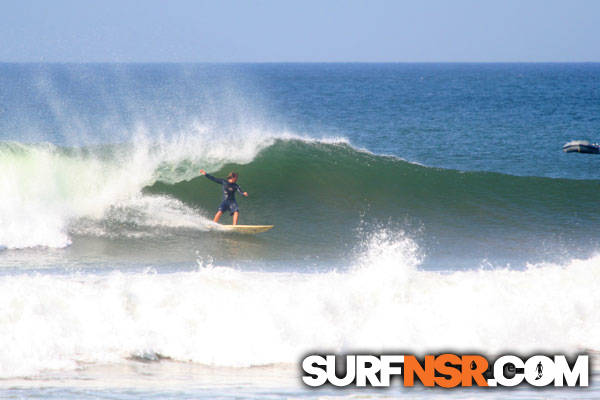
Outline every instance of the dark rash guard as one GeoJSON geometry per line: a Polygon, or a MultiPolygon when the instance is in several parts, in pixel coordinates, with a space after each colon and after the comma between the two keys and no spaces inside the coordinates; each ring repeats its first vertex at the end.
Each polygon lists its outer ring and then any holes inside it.
{"type": "Polygon", "coordinates": [[[230,183],[225,179],[217,178],[207,173],[205,177],[214,182],[222,185],[223,191],[223,201],[236,201],[235,196],[236,191],[240,193],[244,193],[241,188],[237,183],[230,183]]]}

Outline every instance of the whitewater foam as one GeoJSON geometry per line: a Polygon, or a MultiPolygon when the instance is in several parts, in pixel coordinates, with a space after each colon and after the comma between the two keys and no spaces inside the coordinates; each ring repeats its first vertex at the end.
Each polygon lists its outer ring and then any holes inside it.
{"type": "Polygon", "coordinates": [[[210,229],[218,229],[219,225],[206,216],[202,210],[198,210],[187,206],[178,200],[163,196],[143,196],[139,195],[110,205],[105,211],[101,219],[82,217],[69,226],[69,235],[83,235],[99,237],[116,238],[126,237],[131,238],[141,238],[159,236],[163,237],[170,236],[170,229],[189,229],[199,231],[206,231],[210,229]]]}
{"type": "Polygon", "coordinates": [[[355,265],[346,272],[332,271],[325,273],[274,273],[238,270],[201,262],[198,271],[170,273],[127,273],[55,275],[24,274],[0,277],[0,339],[5,349],[0,355],[0,377],[31,376],[44,370],[80,368],[87,363],[118,363],[135,355],[154,354],[176,360],[209,365],[242,367],[280,363],[296,363],[305,352],[367,350],[375,352],[401,349],[417,352],[453,349],[491,353],[506,351],[528,352],[533,351],[568,352],[600,349],[600,321],[597,310],[600,305],[600,256],[559,265],[536,265],[524,271],[504,270],[484,270],[447,273],[429,272],[418,269],[421,258],[417,244],[407,236],[383,231],[370,237],[364,251],[348,262],[355,265]]]}

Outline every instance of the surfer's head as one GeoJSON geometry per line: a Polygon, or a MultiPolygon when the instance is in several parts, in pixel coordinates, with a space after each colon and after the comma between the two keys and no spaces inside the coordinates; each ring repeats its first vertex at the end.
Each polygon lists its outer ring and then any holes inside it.
{"type": "Polygon", "coordinates": [[[237,181],[238,177],[238,173],[236,172],[230,172],[226,179],[227,179],[227,181],[231,183],[235,183],[237,181]]]}

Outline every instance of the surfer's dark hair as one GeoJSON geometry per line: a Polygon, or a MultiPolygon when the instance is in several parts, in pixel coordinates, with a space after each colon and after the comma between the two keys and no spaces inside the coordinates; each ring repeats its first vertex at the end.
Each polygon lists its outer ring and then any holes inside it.
{"type": "Polygon", "coordinates": [[[238,178],[238,173],[236,172],[230,172],[226,179],[229,180],[229,179],[238,178]]]}

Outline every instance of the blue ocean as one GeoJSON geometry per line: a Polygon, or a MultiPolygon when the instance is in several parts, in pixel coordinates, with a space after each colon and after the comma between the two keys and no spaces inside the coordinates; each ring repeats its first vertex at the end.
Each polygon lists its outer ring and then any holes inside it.
{"type": "MultiPolygon", "coordinates": [[[[0,398],[176,398],[224,399],[303,398],[482,398],[598,398],[597,374],[600,345],[600,155],[564,153],[561,146],[572,140],[600,141],[600,64],[409,64],[5,64],[0,64],[0,341],[0,398]],[[388,352],[399,349],[425,355],[447,350],[487,354],[591,354],[593,367],[592,388],[536,391],[523,386],[509,391],[412,389],[395,386],[386,391],[309,389],[300,382],[300,360],[308,353],[388,352]],[[235,170],[248,197],[238,196],[241,224],[275,225],[272,230],[254,236],[222,231],[212,220],[221,199],[221,187],[200,175],[200,168],[220,178],[235,170]]],[[[231,224],[231,215],[225,214],[220,223],[231,224]]]]}

